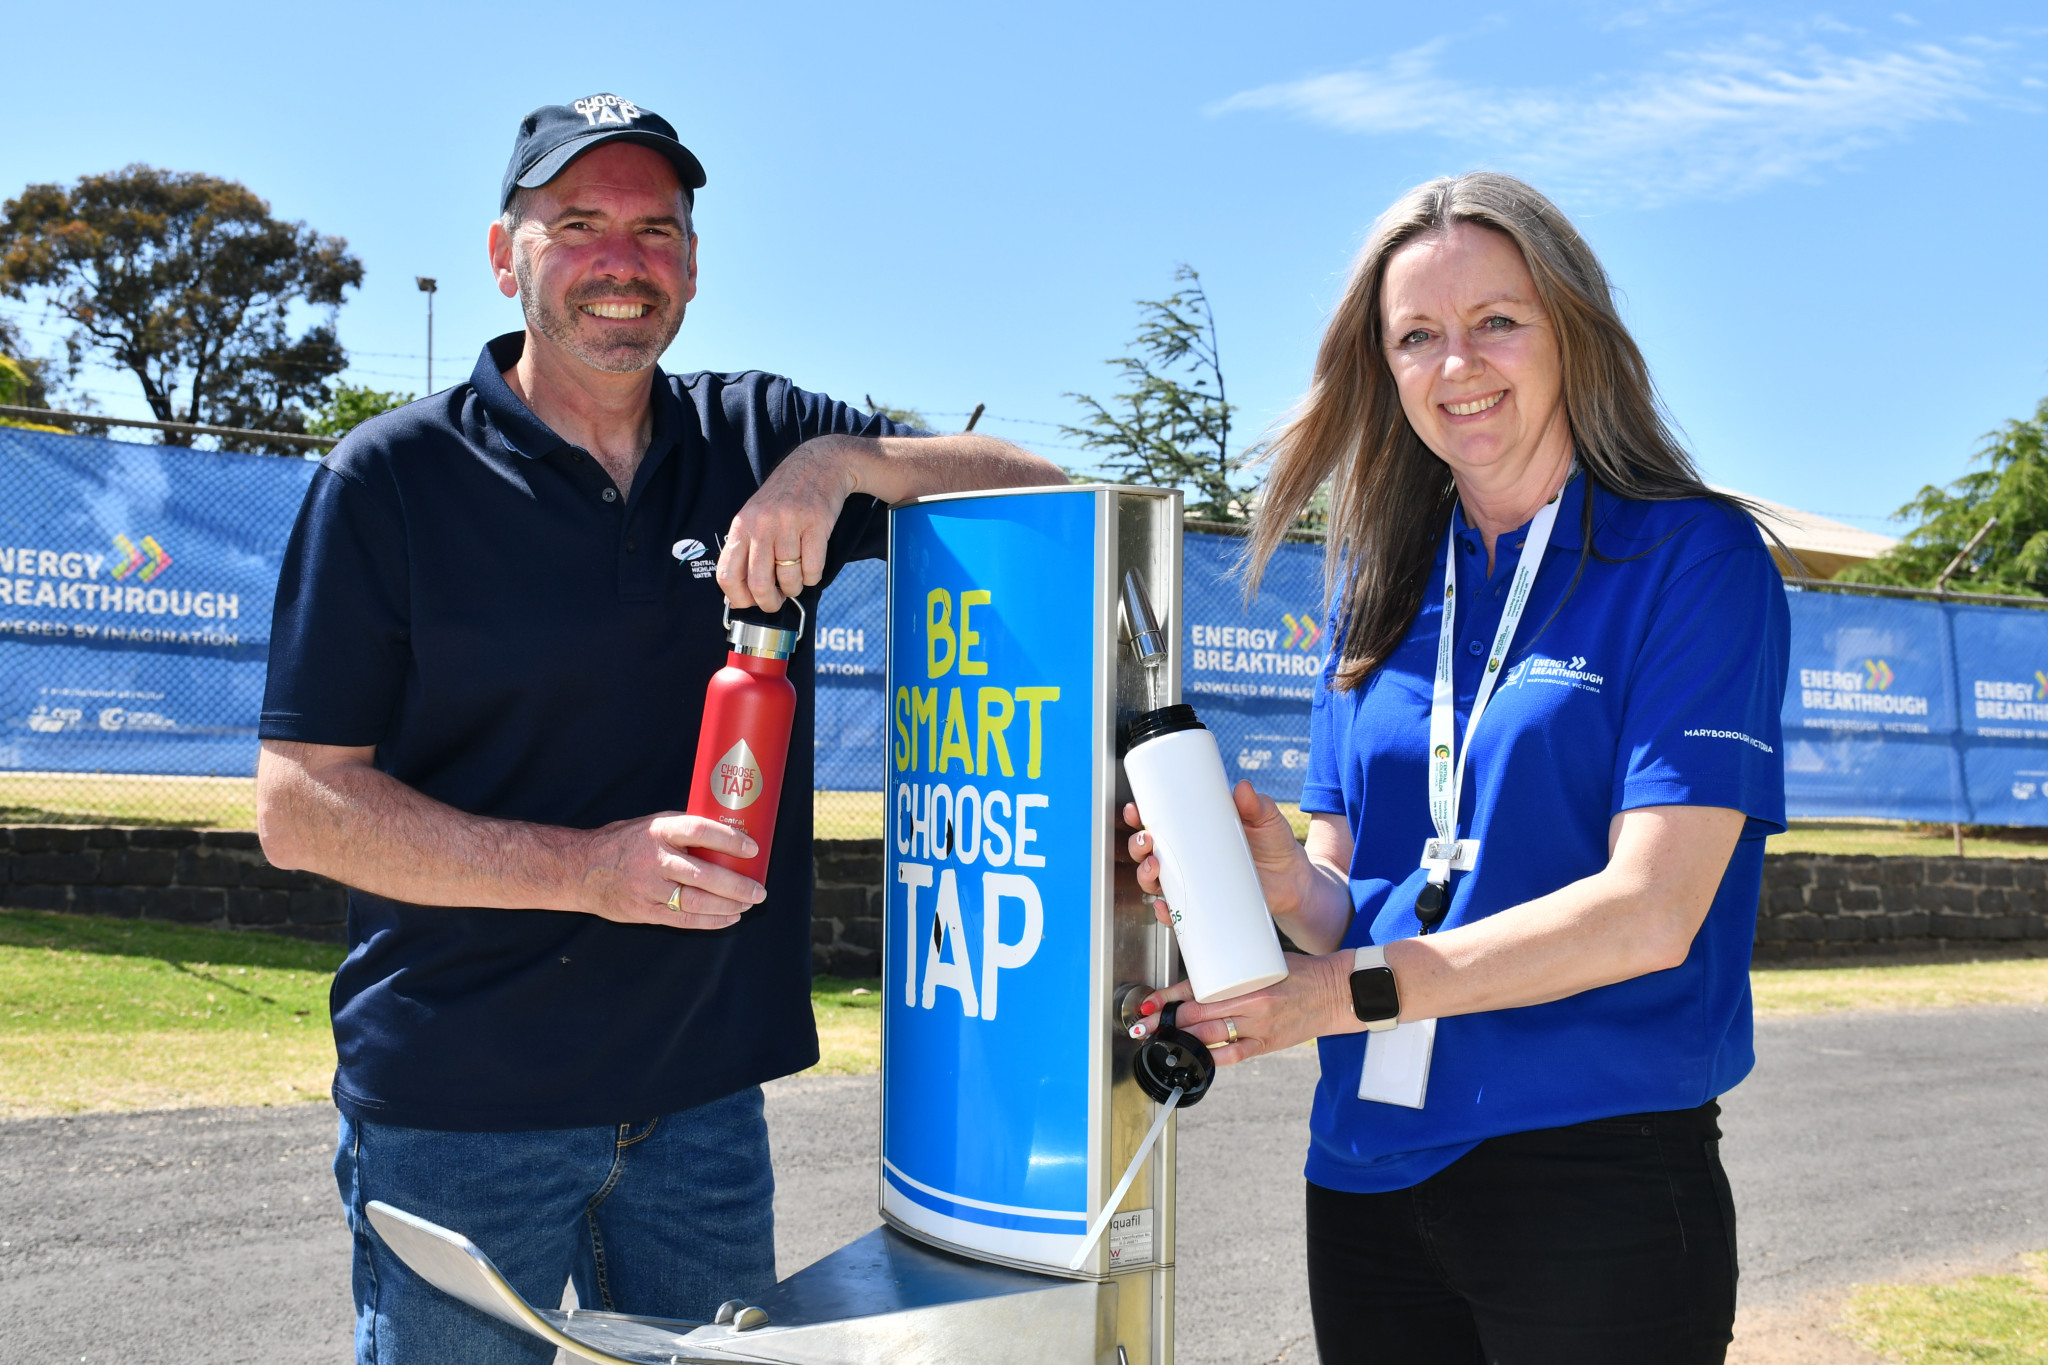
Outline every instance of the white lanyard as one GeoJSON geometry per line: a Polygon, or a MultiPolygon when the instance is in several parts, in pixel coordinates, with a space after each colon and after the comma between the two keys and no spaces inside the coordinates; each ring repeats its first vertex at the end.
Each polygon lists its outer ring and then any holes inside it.
{"type": "Polygon", "coordinates": [[[1473,703],[1462,746],[1456,745],[1453,667],[1457,569],[1454,546],[1447,552],[1444,589],[1429,732],[1428,801],[1437,837],[1426,842],[1421,865],[1428,869],[1439,913],[1451,870],[1469,870],[1475,863],[1480,840],[1457,838],[1458,816],[1465,771],[1475,733],[1485,711],[1526,606],[1561,505],[1563,492],[1577,472],[1575,460],[1559,493],[1543,506],[1531,522],[1473,703]]]}

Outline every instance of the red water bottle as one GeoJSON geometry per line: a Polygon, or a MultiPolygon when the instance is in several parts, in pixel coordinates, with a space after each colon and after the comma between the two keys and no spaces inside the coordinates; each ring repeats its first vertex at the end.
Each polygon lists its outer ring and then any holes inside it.
{"type": "Polygon", "coordinates": [[[731,619],[729,606],[723,616],[730,648],[726,665],[711,678],[707,691],[687,812],[725,824],[753,838],[759,850],[752,860],[700,848],[692,855],[742,873],[765,885],[796,703],[796,691],[787,678],[787,661],[801,636],[805,619],[799,602],[797,630],[731,619]]]}

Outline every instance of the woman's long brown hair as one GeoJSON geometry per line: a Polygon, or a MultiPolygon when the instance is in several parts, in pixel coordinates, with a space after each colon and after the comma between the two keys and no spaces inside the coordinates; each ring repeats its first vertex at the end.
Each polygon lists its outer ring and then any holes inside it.
{"type": "MultiPolygon", "coordinates": [[[[1407,243],[1466,222],[1501,233],[1519,247],[1560,347],[1563,399],[1578,460],[1594,486],[1626,499],[1663,500],[1704,497],[1751,513],[1744,501],[1708,489],[1665,418],[1643,356],[1617,314],[1609,278],[1593,252],[1562,212],[1535,188],[1503,174],[1479,172],[1429,182],[1406,193],[1375,222],[1320,346],[1309,395],[1268,447],[1269,471],[1256,507],[1246,552],[1248,601],[1284,535],[1327,479],[1331,486],[1325,562],[1325,604],[1341,590],[1342,653],[1333,680],[1340,689],[1356,688],[1399,645],[1417,615],[1456,493],[1450,470],[1420,439],[1406,419],[1384,352],[1381,294],[1389,258],[1407,243]]],[[[1585,499],[1585,544],[1590,552],[1593,496],[1585,499]]]]}

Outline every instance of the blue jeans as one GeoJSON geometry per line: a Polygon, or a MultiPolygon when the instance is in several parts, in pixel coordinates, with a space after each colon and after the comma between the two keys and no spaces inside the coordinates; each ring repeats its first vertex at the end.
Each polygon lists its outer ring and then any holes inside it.
{"type": "Polygon", "coordinates": [[[775,1283],[771,1168],[762,1092],[754,1087],[710,1103],[640,1123],[594,1128],[502,1133],[441,1132],[342,1119],[334,1169],[354,1241],[353,1284],[358,1365],[550,1365],[556,1348],[446,1296],[410,1271],[373,1232],[363,1211],[376,1199],[465,1235],[488,1255],[513,1288],[537,1308],[554,1308],[571,1279],[582,1307],[707,1322],[724,1299],[756,1297],[775,1283]]]}

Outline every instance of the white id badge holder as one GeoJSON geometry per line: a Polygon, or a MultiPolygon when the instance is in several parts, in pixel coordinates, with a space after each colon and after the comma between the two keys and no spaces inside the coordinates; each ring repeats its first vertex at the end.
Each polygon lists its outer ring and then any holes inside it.
{"type": "Polygon", "coordinates": [[[1369,1033],[1358,1093],[1360,1100],[1398,1105],[1415,1109],[1423,1109],[1437,1023],[1434,1018],[1404,1022],[1392,1029],[1369,1033]]]}

